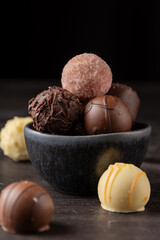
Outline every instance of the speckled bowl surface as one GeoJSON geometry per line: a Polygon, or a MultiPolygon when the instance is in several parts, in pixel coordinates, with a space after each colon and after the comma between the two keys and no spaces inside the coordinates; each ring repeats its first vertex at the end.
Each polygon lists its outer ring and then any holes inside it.
{"type": "Polygon", "coordinates": [[[145,155],[148,145],[151,132],[151,126],[145,123],[135,123],[134,129],[132,131],[126,132],[84,136],[67,136],[47,134],[38,132],[34,130],[31,123],[25,126],[24,132],[26,144],[31,161],[33,165],[42,178],[59,191],[69,194],[78,195],[93,195],[97,194],[97,184],[100,177],[110,164],[114,164],[116,162],[122,162],[135,164],[136,166],[140,167],[145,155]]]}

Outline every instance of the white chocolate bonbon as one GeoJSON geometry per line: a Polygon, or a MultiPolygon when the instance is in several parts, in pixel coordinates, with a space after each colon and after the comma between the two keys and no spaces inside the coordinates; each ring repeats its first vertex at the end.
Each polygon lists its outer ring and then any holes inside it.
{"type": "Polygon", "coordinates": [[[0,146],[4,153],[4,155],[5,155],[16,161],[25,160],[29,159],[28,153],[26,147],[24,136],[24,126],[28,123],[32,121],[32,118],[30,117],[14,117],[14,118],[7,121],[4,127],[4,128],[1,129],[0,136],[0,146]]]}
{"type": "Polygon", "coordinates": [[[101,205],[103,209],[113,212],[130,212],[143,211],[150,197],[151,188],[150,190],[150,184],[145,172],[140,169],[132,164],[118,163],[113,164],[115,165],[110,165],[108,169],[103,173],[99,181],[98,186],[98,194],[101,205]]]}

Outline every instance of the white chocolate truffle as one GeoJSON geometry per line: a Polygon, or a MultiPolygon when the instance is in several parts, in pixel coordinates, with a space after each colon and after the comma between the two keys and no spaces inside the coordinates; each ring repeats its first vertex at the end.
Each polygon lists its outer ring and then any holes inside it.
{"type": "Polygon", "coordinates": [[[99,181],[98,186],[98,196],[101,203],[102,208],[109,211],[114,212],[124,212],[122,213],[132,212],[143,211],[150,197],[151,188],[150,190],[150,184],[145,172],[140,169],[132,164],[118,163],[113,164],[115,165],[110,165],[108,169],[103,173],[99,181]]]}
{"type": "Polygon", "coordinates": [[[1,129],[0,136],[0,146],[4,153],[4,155],[5,155],[16,161],[29,159],[28,153],[26,147],[24,136],[24,126],[28,123],[32,121],[32,118],[30,117],[14,117],[14,118],[7,121],[4,127],[4,128],[1,129]]]}

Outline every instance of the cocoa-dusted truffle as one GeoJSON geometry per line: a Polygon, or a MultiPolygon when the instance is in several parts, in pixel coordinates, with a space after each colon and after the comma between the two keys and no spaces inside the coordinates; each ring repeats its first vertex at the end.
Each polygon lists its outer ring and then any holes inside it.
{"type": "Polygon", "coordinates": [[[43,187],[39,185],[34,182],[26,181],[22,181],[18,182],[14,182],[2,190],[0,198],[0,222],[4,230],[9,232],[18,233],[33,232],[37,231],[41,232],[49,229],[49,224],[53,216],[54,208],[52,200],[49,194],[43,187]]]}
{"type": "Polygon", "coordinates": [[[138,96],[136,91],[132,88],[126,85],[119,83],[113,83],[111,86],[111,87],[107,93],[106,94],[108,95],[112,95],[118,97],[124,101],[127,105],[128,106],[132,116],[133,122],[135,121],[138,111],[140,104],[140,100],[138,96]]]}
{"type": "Polygon", "coordinates": [[[109,89],[111,85],[112,81],[112,73],[110,68],[106,62],[101,58],[95,54],[89,53],[84,53],[75,56],[67,62],[67,63],[64,67],[62,73],[61,84],[62,82],[62,87],[68,90],[77,96],[82,102],[86,102],[86,103],[90,100],[94,98],[105,94],[109,89]]]}
{"type": "Polygon", "coordinates": [[[60,134],[64,135],[69,133],[71,129],[73,129],[76,124],[77,123],[82,111],[81,104],[78,98],[68,91],[59,87],[53,86],[54,87],[50,87],[37,95],[35,98],[33,98],[29,101],[28,108],[29,113],[33,119],[33,127],[38,131],[47,133],[60,134]]]}
{"type": "Polygon", "coordinates": [[[85,129],[88,134],[99,134],[115,132],[119,132],[128,131],[131,129],[132,125],[132,119],[131,114],[126,104],[120,99],[114,96],[106,95],[104,96],[98,97],[93,99],[86,105],[84,113],[84,123],[85,129]]]}

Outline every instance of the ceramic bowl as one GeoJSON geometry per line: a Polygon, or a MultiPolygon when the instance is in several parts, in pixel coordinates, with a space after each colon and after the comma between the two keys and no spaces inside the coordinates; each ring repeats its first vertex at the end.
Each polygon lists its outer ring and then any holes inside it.
{"type": "Polygon", "coordinates": [[[78,195],[93,195],[97,194],[97,184],[100,177],[110,164],[114,164],[116,162],[122,162],[135,164],[136,166],[140,167],[145,155],[148,145],[151,132],[151,126],[145,123],[135,123],[134,129],[128,132],[114,133],[84,136],[69,136],[55,135],[37,132],[32,126],[32,122],[25,126],[24,132],[26,144],[31,161],[33,165],[42,178],[59,191],[69,194],[78,195]]]}

